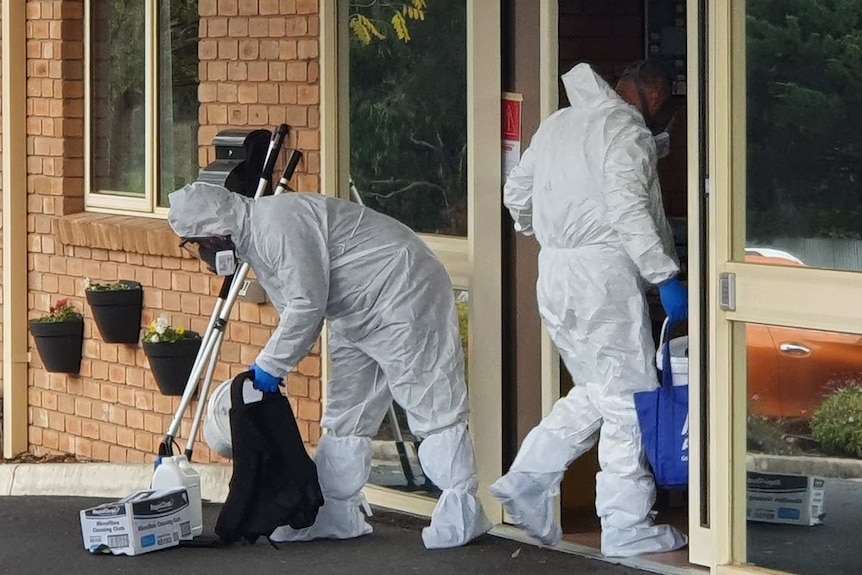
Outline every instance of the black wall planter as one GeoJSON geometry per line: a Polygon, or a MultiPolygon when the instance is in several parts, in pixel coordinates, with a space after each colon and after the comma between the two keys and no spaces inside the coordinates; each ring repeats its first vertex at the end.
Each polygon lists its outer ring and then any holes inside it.
{"type": "Polygon", "coordinates": [[[37,349],[47,371],[52,372],[78,374],[80,369],[82,355],[83,333],[83,318],[75,320],[62,322],[44,322],[30,321],[30,331],[33,336],[37,349]]]}
{"type": "MultiPolygon", "coordinates": [[[[172,343],[159,342],[155,343],[144,341],[143,346],[145,353],[148,357],[153,376],[162,394],[170,396],[181,396],[193,367],[196,356],[201,345],[202,341],[199,337],[194,339],[185,339],[172,343]]],[[[186,332],[190,335],[194,332],[186,332]]]]}
{"type": "Polygon", "coordinates": [[[92,309],[94,318],[104,341],[108,343],[119,343],[134,344],[138,342],[141,330],[141,315],[143,291],[140,283],[128,280],[122,280],[118,283],[134,286],[134,289],[97,291],[93,290],[85,290],[87,300],[92,309]]]}

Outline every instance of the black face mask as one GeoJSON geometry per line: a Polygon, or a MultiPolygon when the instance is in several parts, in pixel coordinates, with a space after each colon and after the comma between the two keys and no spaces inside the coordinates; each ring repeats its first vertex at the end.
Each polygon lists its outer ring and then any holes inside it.
{"type": "Polygon", "coordinates": [[[237,266],[237,259],[234,244],[229,236],[213,236],[215,237],[183,238],[180,247],[184,249],[206,264],[210,272],[214,273],[220,276],[229,276],[235,273],[237,266]]]}

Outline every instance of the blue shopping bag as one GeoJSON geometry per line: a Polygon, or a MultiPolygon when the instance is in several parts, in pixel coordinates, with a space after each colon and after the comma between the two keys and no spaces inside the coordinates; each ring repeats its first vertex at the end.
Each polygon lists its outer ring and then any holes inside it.
{"type": "Polygon", "coordinates": [[[653,469],[657,485],[665,489],[683,489],[688,487],[689,467],[689,454],[688,385],[673,386],[670,343],[665,336],[670,327],[666,323],[663,327],[660,346],[662,350],[661,386],[654,391],[635,393],[634,398],[647,457],[653,469]]]}

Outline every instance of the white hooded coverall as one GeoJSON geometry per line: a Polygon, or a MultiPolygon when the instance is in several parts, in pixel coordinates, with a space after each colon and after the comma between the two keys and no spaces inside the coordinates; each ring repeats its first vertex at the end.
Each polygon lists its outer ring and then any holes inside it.
{"type": "Polygon", "coordinates": [[[320,425],[329,431],[319,441],[315,457],[325,502],[313,527],[298,531],[282,526],[271,537],[276,541],[355,537],[372,532],[359,509],[365,504],[361,490],[369,478],[372,442],[393,398],[405,409],[411,431],[422,440],[418,454],[425,473],[442,491],[429,526],[422,531],[423,542],[428,549],[463,545],[492,527],[476,496],[478,486],[473,446],[467,427],[469,409],[459,328],[450,277],[435,256],[411,230],[395,220],[353,203],[316,194],[289,193],[252,200],[217,186],[197,182],[171,194],[169,222],[179,237],[232,236],[238,259],[249,263],[281,316],[279,324],[255,363],[273,376],[284,377],[308,354],[320,334],[324,319],[330,320],[332,373],[327,385],[327,405],[320,425]]]}
{"type": "Polygon", "coordinates": [[[657,388],[655,352],[644,295],[644,282],[658,285],[679,273],[670,229],[664,213],[657,173],[654,141],[639,111],[625,102],[587,64],[579,64],[562,77],[571,104],[542,122],[520,162],[508,176],[503,199],[513,218],[517,232],[536,236],[540,246],[537,294],[540,314],[576,385],[568,395],[557,402],[548,416],[527,435],[508,473],[490,487],[516,521],[542,542],[553,546],[562,538],[551,505],[567,466],[598,443],[601,471],[597,476],[596,509],[602,523],[602,553],[612,557],[673,550],[686,544],[686,537],[668,525],[653,525],[650,514],[655,498],[655,485],[646,460],[632,394],[657,388]]]}

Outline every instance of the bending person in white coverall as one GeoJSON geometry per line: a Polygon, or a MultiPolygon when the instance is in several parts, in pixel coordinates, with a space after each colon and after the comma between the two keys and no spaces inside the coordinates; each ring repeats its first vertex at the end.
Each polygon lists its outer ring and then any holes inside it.
{"type": "Polygon", "coordinates": [[[473,446],[467,427],[469,409],[460,336],[453,291],[447,272],[429,249],[411,230],[393,219],[356,204],[316,194],[291,193],[252,200],[217,186],[196,182],[170,195],[170,225],[182,238],[231,236],[237,259],[249,263],[280,314],[280,322],[252,367],[257,388],[275,392],[287,374],[308,354],[318,337],[325,319],[330,320],[332,373],[327,386],[327,402],[321,424],[328,432],[320,438],[315,458],[325,503],[312,527],[299,531],[280,526],[272,535],[274,541],[353,538],[372,532],[360,509],[367,506],[361,492],[370,474],[372,437],[376,434],[393,398],[405,410],[412,433],[423,439],[418,453],[424,472],[442,491],[429,526],[421,533],[426,548],[462,546],[492,527],[476,496],[478,486],[473,446]]]}
{"type": "Polygon", "coordinates": [[[503,197],[519,232],[536,236],[540,246],[537,292],[540,314],[576,385],[526,437],[508,473],[490,487],[515,521],[547,546],[557,544],[562,536],[551,505],[567,466],[599,442],[596,508],[602,524],[601,550],[607,556],[625,556],[674,550],[686,545],[687,537],[668,525],[654,525],[650,515],[655,498],[655,485],[646,460],[632,394],[657,388],[655,351],[644,294],[644,283],[659,285],[663,304],[674,320],[686,318],[687,294],[677,277],[679,269],[658,183],[655,146],[649,124],[670,96],[669,80],[651,65],[633,67],[617,86],[618,94],[586,64],[577,65],[562,77],[570,104],[542,122],[521,160],[508,176],[503,197]]]}

